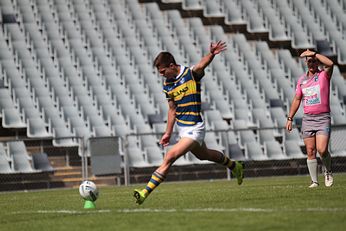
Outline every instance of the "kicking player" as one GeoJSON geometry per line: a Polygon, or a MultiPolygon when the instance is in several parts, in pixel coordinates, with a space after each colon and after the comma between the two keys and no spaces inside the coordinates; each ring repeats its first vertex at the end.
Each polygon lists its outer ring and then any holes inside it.
{"type": "Polygon", "coordinates": [[[163,146],[167,146],[173,131],[174,124],[177,124],[179,135],[181,139],[167,152],[162,163],[152,175],[147,185],[143,190],[134,190],[134,196],[137,204],[142,204],[149,195],[166,177],[172,164],[180,157],[190,151],[199,159],[212,161],[226,166],[232,171],[232,175],[236,177],[239,185],[243,183],[243,164],[239,162],[230,160],[229,158],[219,151],[208,149],[204,141],[205,133],[205,125],[201,113],[201,90],[200,81],[204,75],[204,69],[211,63],[215,56],[225,50],[226,46],[225,42],[219,41],[220,42],[210,44],[209,53],[201,59],[199,63],[190,68],[177,64],[171,53],[167,52],[162,52],[154,59],[154,65],[157,69],[160,75],[166,78],[164,82],[163,90],[167,98],[169,106],[167,124],[167,128],[160,141],[163,146]]]}

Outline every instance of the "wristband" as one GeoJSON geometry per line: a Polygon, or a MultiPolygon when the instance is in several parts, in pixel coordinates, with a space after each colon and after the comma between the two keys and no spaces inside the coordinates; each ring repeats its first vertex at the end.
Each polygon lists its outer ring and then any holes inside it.
{"type": "Polygon", "coordinates": [[[293,118],[291,117],[287,117],[288,122],[289,121],[293,121],[293,118]]]}

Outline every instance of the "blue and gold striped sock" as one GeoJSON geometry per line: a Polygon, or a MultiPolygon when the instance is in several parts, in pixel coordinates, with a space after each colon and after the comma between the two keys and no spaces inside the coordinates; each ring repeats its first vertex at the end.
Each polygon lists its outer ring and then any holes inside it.
{"type": "Polygon", "coordinates": [[[161,174],[156,171],[152,174],[151,178],[147,184],[146,188],[142,190],[147,197],[160,183],[164,181],[165,177],[165,176],[161,174]]]}
{"type": "Polygon", "coordinates": [[[231,170],[233,170],[235,166],[235,161],[233,161],[229,158],[223,154],[221,154],[222,156],[222,165],[226,166],[231,170]]]}

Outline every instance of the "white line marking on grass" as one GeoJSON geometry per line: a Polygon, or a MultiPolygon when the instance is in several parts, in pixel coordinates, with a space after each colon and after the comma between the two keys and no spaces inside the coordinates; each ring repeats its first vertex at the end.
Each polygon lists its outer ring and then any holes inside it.
{"type": "Polygon", "coordinates": [[[112,211],[110,210],[90,210],[86,211],[70,210],[39,210],[35,211],[20,211],[12,212],[12,214],[48,214],[83,214],[108,213],[112,211]]]}
{"type": "Polygon", "coordinates": [[[224,208],[200,208],[198,209],[183,209],[184,212],[239,212],[243,211],[248,212],[272,212],[275,210],[271,209],[255,208],[228,208],[230,209],[224,208]]]}
{"type": "Polygon", "coordinates": [[[79,210],[48,210],[26,211],[19,211],[13,212],[10,214],[69,214],[74,215],[91,214],[108,213],[112,212],[119,213],[172,213],[176,212],[195,213],[208,213],[212,212],[229,213],[241,212],[260,213],[286,212],[346,212],[346,208],[326,208],[315,208],[272,208],[274,209],[268,208],[202,208],[180,209],[166,209],[144,208],[127,209],[107,210],[89,210],[85,211],[79,210]]]}
{"type": "Polygon", "coordinates": [[[302,209],[286,210],[289,211],[306,212],[346,212],[346,208],[302,208],[302,209]]]}
{"type": "Polygon", "coordinates": [[[49,213],[66,214],[77,214],[94,213],[108,213],[112,211],[110,210],[91,210],[85,211],[69,210],[38,210],[37,213],[47,214],[49,213]]]}
{"type": "Polygon", "coordinates": [[[212,208],[178,209],[156,209],[144,208],[142,209],[123,209],[115,210],[119,213],[161,213],[184,212],[188,213],[207,212],[221,212],[225,213],[244,212],[261,213],[266,212],[264,213],[281,212],[346,212],[346,208],[301,208],[291,209],[287,208],[287,209],[283,208],[279,209],[279,208],[274,209],[266,208],[212,208]]]}
{"type": "Polygon", "coordinates": [[[272,209],[252,208],[232,208],[228,209],[226,208],[206,208],[186,209],[152,209],[146,208],[148,209],[121,209],[117,210],[117,212],[122,213],[163,213],[182,212],[190,213],[201,212],[238,212],[242,211],[249,212],[271,212],[275,211],[272,209]]]}
{"type": "Polygon", "coordinates": [[[154,213],[152,212],[157,213],[163,213],[161,212],[167,213],[176,212],[179,210],[173,209],[153,209],[147,208],[149,209],[121,209],[117,210],[117,212],[122,213],[148,213],[146,212],[154,213]]]}

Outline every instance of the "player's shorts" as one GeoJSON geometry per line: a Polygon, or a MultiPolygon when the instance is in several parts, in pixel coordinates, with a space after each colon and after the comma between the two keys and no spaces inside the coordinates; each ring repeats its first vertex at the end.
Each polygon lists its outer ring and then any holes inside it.
{"type": "Polygon", "coordinates": [[[200,122],[195,125],[191,126],[177,126],[178,128],[179,135],[181,138],[185,137],[190,138],[196,141],[197,141],[201,146],[204,141],[205,135],[205,126],[204,122],[200,122]]]}
{"type": "Polygon", "coordinates": [[[313,115],[309,114],[304,114],[302,121],[302,130],[301,128],[303,140],[305,138],[312,137],[318,135],[323,135],[330,136],[331,126],[331,120],[330,113],[324,113],[320,114],[313,115]]]}

